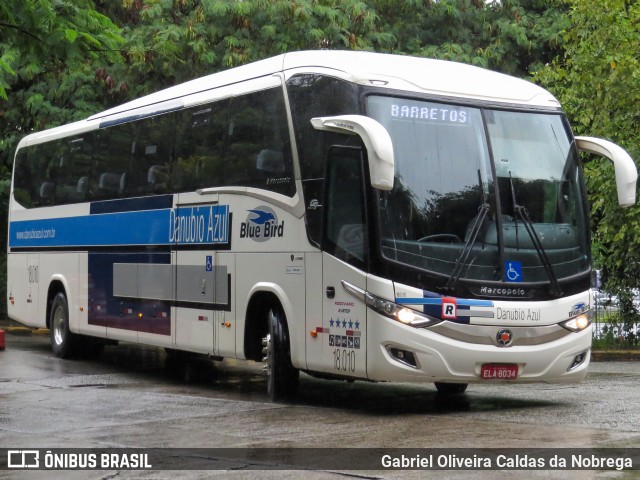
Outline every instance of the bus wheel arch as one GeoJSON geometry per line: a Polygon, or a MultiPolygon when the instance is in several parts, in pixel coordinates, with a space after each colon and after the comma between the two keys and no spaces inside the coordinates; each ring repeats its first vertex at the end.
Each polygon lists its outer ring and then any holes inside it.
{"type": "Polygon", "coordinates": [[[286,314],[281,302],[273,292],[261,291],[255,293],[250,299],[247,309],[244,344],[245,358],[265,362],[265,370],[267,378],[267,391],[271,400],[276,401],[292,395],[297,389],[299,371],[292,366],[290,337],[286,314]]]}

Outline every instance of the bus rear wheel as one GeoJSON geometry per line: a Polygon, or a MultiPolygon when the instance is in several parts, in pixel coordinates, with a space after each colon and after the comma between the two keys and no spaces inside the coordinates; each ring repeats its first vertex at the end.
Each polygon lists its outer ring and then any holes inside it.
{"type": "Polygon", "coordinates": [[[54,298],[51,306],[49,322],[50,327],[51,341],[53,353],[60,358],[70,358],[75,352],[77,340],[76,335],[71,332],[69,326],[69,312],[67,299],[65,293],[59,292],[54,298]]]}
{"type": "Polygon", "coordinates": [[[268,333],[262,340],[266,375],[267,375],[267,391],[269,398],[273,401],[278,401],[294,395],[297,390],[299,375],[299,371],[292,366],[290,355],[290,345],[288,331],[285,316],[281,309],[277,307],[271,307],[268,313],[268,333]]]}
{"type": "Polygon", "coordinates": [[[463,394],[466,390],[469,384],[463,383],[455,383],[435,382],[436,388],[439,394],[444,395],[458,395],[463,394]]]}

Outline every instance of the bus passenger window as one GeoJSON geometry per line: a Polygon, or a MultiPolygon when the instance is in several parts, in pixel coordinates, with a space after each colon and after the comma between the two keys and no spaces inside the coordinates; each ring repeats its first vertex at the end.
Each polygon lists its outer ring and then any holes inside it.
{"type": "Polygon", "coordinates": [[[179,192],[219,186],[222,164],[222,151],[227,119],[227,99],[217,102],[192,108],[180,113],[176,114],[175,125],[185,125],[178,134],[175,156],[176,160],[171,173],[171,191],[179,192]]]}
{"type": "Polygon", "coordinates": [[[59,142],[55,142],[53,145],[49,144],[46,149],[44,145],[38,145],[30,152],[32,164],[32,168],[28,178],[25,179],[26,182],[31,182],[35,189],[31,196],[33,206],[44,206],[55,205],[60,177],[60,153],[59,142]]]}
{"type": "Polygon", "coordinates": [[[175,135],[176,116],[175,112],[163,115],[147,118],[137,122],[134,139],[131,150],[131,156],[126,175],[126,196],[131,197],[149,195],[155,193],[162,193],[168,190],[168,173],[171,167],[173,147],[175,135]]]}
{"type": "Polygon", "coordinates": [[[245,186],[264,189],[291,196],[295,193],[295,187],[287,121],[284,109],[284,100],[280,87],[233,98],[230,103],[230,119],[227,132],[227,140],[225,144],[223,179],[225,186],[245,186]]]}
{"type": "Polygon", "coordinates": [[[59,162],[57,194],[56,204],[64,204],[82,202],[86,200],[88,191],[88,183],[91,172],[92,154],[92,143],[95,136],[95,132],[88,132],[79,137],[75,137],[61,140],[62,153],[59,162]]]}
{"type": "Polygon", "coordinates": [[[89,187],[90,193],[95,199],[102,200],[117,198],[125,194],[128,179],[126,175],[132,154],[132,148],[134,141],[133,129],[135,124],[126,123],[106,128],[100,132],[95,144],[93,159],[94,163],[92,168],[95,173],[91,178],[89,187]]]}

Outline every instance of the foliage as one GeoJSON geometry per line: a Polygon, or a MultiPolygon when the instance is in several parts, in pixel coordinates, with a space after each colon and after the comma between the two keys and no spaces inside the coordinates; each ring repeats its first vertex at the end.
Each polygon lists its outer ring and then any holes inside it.
{"type": "Polygon", "coordinates": [[[392,32],[397,41],[393,50],[414,55],[464,62],[523,77],[553,59],[560,51],[563,42],[562,31],[568,27],[567,13],[568,7],[565,0],[542,1],[538,0],[509,0],[490,2],[479,0],[410,0],[399,6],[397,1],[380,0],[376,2],[380,18],[385,20],[383,29],[392,32]]]}
{"type": "Polygon", "coordinates": [[[560,49],[562,37],[559,33],[567,26],[565,1],[514,0],[487,3],[477,0],[444,0],[440,1],[412,0],[184,0],[123,0],[120,5],[104,0],[97,7],[122,27],[126,40],[124,65],[117,75],[116,83],[123,82],[132,89],[131,95],[136,96],[212,72],[294,50],[315,49],[339,49],[372,50],[463,61],[523,76],[551,59],[560,49]]]}
{"type": "MultiPolygon", "coordinates": [[[[0,2],[0,224],[5,232],[7,220],[7,202],[10,184],[12,156],[20,138],[27,133],[82,118],[101,109],[104,102],[104,84],[96,73],[98,68],[121,61],[119,46],[121,42],[118,28],[105,16],[97,12],[90,0],[23,0],[16,2],[0,2]]],[[[6,233],[0,235],[0,282],[5,285],[6,233]]],[[[0,304],[0,315],[5,312],[6,307],[3,300],[0,304]]]]}
{"type": "MultiPolygon", "coordinates": [[[[572,26],[565,35],[565,55],[538,73],[537,80],[556,94],[562,103],[578,134],[608,138],[626,148],[634,159],[640,158],[640,132],[636,127],[640,119],[640,89],[636,88],[640,77],[640,62],[636,53],[640,50],[640,36],[637,31],[640,20],[640,3],[621,0],[575,0],[570,15],[572,26]]],[[[640,319],[637,309],[630,300],[630,288],[637,287],[640,276],[640,249],[635,247],[640,236],[640,206],[622,209],[618,206],[612,165],[599,160],[586,164],[587,186],[591,208],[594,261],[602,269],[606,289],[620,297],[622,314],[626,324],[625,331],[630,333],[630,326],[640,319]]]]}

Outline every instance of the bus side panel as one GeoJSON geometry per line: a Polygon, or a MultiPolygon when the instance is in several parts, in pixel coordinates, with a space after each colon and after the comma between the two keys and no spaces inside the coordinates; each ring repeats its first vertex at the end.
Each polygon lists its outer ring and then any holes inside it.
{"type": "Polygon", "coordinates": [[[77,286],[78,290],[78,302],[81,307],[84,306],[84,308],[78,312],[78,320],[77,331],[72,324],[72,329],[82,334],[105,338],[106,336],[106,326],[92,325],[89,322],[89,315],[95,308],[95,298],[88,293],[93,290],[93,277],[89,275],[88,258],[88,253],[79,253],[78,275],[79,281],[77,286]]]}
{"type": "MultiPolygon", "coordinates": [[[[322,258],[322,252],[306,253],[305,259],[306,295],[307,299],[306,306],[306,331],[311,332],[324,325],[323,318],[323,301],[325,294],[322,290],[323,279],[322,258]]],[[[324,344],[321,339],[315,338],[310,335],[305,335],[306,355],[307,369],[315,371],[322,371],[325,367],[322,361],[324,344]]]]}
{"type": "MultiPolygon", "coordinates": [[[[245,318],[251,296],[258,292],[270,292],[278,298],[284,310],[289,330],[291,357],[294,367],[305,368],[305,338],[306,334],[305,315],[305,274],[304,251],[309,249],[305,228],[304,221],[276,206],[267,204],[249,197],[230,196],[228,203],[232,205],[232,248],[235,253],[236,280],[232,282],[237,290],[235,294],[237,330],[236,335],[236,348],[238,357],[244,358],[244,337],[247,322],[261,322],[266,327],[267,318],[245,318]]],[[[228,199],[221,197],[221,203],[228,199]]]]}
{"type": "Polygon", "coordinates": [[[45,314],[40,315],[40,311],[38,299],[39,281],[40,274],[39,269],[39,254],[15,253],[9,253],[7,260],[8,279],[7,286],[8,314],[9,318],[28,326],[37,327],[46,327],[46,321],[45,314]]]}
{"type": "MultiPolygon", "coordinates": [[[[289,331],[292,364],[298,368],[305,368],[306,363],[304,346],[306,333],[305,322],[305,294],[304,269],[303,265],[295,266],[291,260],[291,256],[300,257],[299,253],[290,253],[268,252],[266,253],[242,253],[236,255],[236,264],[239,275],[236,281],[238,299],[237,312],[246,312],[249,300],[251,294],[260,291],[270,292],[277,296],[281,303],[285,314],[289,331]]],[[[254,321],[263,319],[245,319],[243,314],[238,317],[238,332],[244,332],[246,321],[254,321]]],[[[244,335],[238,335],[237,346],[238,352],[243,352],[244,335]]]]}
{"type": "Polygon", "coordinates": [[[236,279],[235,258],[235,254],[228,252],[220,252],[215,255],[216,260],[214,266],[220,272],[216,275],[214,299],[215,308],[214,315],[216,323],[216,355],[234,358],[238,356],[243,357],[241,338],[239,350],[236,344],[236,337],[238,330],[238,321],[236,321],[235,298],[236,289],[234,284],[236,279]]]}
{"type": "Polygon", "coordinates": [[[214,313],[208,300],[213,297],[213,287],[212,283],[213,273],[207,266],[207,257],[212,256],[212,252],[197,250],[195,251],[177,251],[176,256],[176,295],[178,300],[175,312],[175,343],[177,349],[209,354],[213,353],[215,325],[214,313]],[[203,305],[198,305],[199,301],[203,305]]]}
{"type": "Polygon", "coordinates": [[[80,303],[79,290],[80,281],[79,276],[79,254],[75,252],[63,253],[49,252],[40,254],[40,276],[39,303],[40,307],[39,311],[39,315],[46,323],[46,309],[49,292],[51,285],[55,282],[61,284],[67,299],[69,314],[69,326],[72,332],[79,333],[80,316],[80,307],[84,308],[84,304],[80,303]]]}
{"type": "Polygon", "coordinates": [[[119,252],[106,250],[89,253],[88,260],[89,284],[89,313],[88,321],[90,325],[106,327],[107,338],[132,342],[138,342],[138,330],[150,332],[158,331],[169,335],[169,318],[159,316],[157,312],[169,310],[163,303],[148,299],[139,294],[140,277],[138,272],[147,273],[146,269],[137,267],[153,264],[168,265],[170,260],[170,253],[165,253],[119,252]],[[158,308],[157,303],[161,304],[162,308],[158,308]]]}

